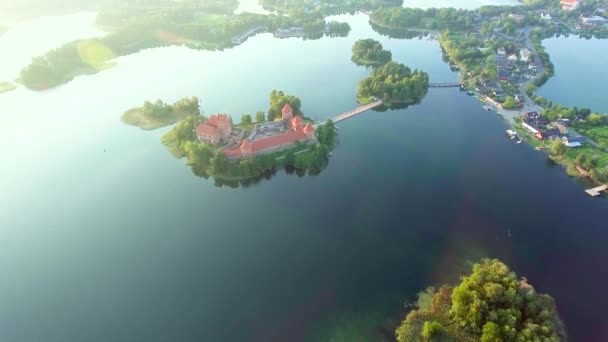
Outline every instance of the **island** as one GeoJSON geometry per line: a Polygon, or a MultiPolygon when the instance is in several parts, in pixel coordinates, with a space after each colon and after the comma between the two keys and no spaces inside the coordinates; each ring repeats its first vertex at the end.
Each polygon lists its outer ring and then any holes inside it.
{"type": "Polygon", "coordinates": [[[358,88],[357,97],[358,101],[363,104],[372,102],[380,98],[384,101],[384,105],[388,107],[395,105],[408,105],[417,103],[426,95],[429,85],[429,75],[425,72],[415,70],[412,72],[410,68],[402,64],[391,61],[381,66],[374,68],[370,76],[360,81],[358,88]]]}
{"type": "Polygon", "coordinates": [[[474,265],[471,274],[461,278],[460,282],[454,287],[447,285],[442,286],[438,289],[431,287],[419,294],[417,302],[396,331],[397,342],[425,341],[484,342],[507,341],[550,341],[554,342],[565,341],[567,337],[565,328],[557,313],[555,302],[549,295],[537,293],[532,285],[524,278],[519,279],[505,264],[495,259],[485,259],[474,265]]]}
{"type": "Polygon", "coordinates": [[[122,121],[127,124],[139,127],[144,130],[153,130],[162,127],[174,124],[190,116],[201,116],[200,109],[199,100],[196,96],[189,98],[184,98],[171,105],[165,103],[159,99],[153,103],[145,101],[143,106],[131,109],[125,112],[122,117],[122,121]]]}
{"type": "Polygon", "coordinates": [[[161,141],[176,158],[185,158],[195,174],[205,178],[212,177],[217,181],[245,181],[269,174],[280,168],[317,173],[325,166],[329,154],[335,146],[336,134],[333,122],[329,120],[323,124],[315,122],[305,117],[300,109],[301,103],[299,98],[274,90],[270,96],[270,107],[266,117],[262,111],[255,114],[255,123],[251,115],[243,115],[239,124],[234,124],[230,115],[223,113],[215,114],[208,117],[201,115],[191,115],[177,123],[175,127],[164,135],[161,141]]]}
{"type": "Polygon", "coordinates": [[[359,65],[371,66],[382,65],[387,63],[392,60],[392,55],[390,51],[384,50],[382,44],[376,40],[370,39],[362,39],[355,42],[355,43],[352,49],[352,61],[359,65]]]}
{"type": "Polygon", "coordinates": [[[0,94],[7,92],[12,91],[17,89],[17,86],[9,82],[0,81],[0,94]]]}

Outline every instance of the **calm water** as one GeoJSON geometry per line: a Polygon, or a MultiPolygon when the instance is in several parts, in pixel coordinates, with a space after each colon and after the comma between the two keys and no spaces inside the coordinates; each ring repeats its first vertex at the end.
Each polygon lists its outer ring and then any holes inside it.
{"type": "Polygon", "coordinates": [[[269,91],[276,88],[301,97],[306,115],[323,119],[355,107],[356,83],[369,72],[350,63],[350,47],[357,38],[378,38],[400,62],[429,71],[434,82],[458,79],[441,60],[439,46],[430,40],[393,40],[372,32],[363,16],[339,17],[353,26],[350,37],[307,41],[258,35],[237,48],[223,52],[202,52],[177,47],[147,50],[118,60],[118,66],[95,76],[80,77],[65,86],[41,94],[21,89],[0,96],[0,152],[4,162],[1,170],[0,245],[0,341],[326,341],[353,341],[352,335],[377,336],[378,321],[400,314],[403,302],[428,285],[452,281],[472,262],[484,256],[500,257],[544,292],[554,295],[573,341],[599,341],[608,339],[603,309],[608,303],[605,295],[608,201],[590,198],[560,168],[549,165],[545,156],[524,145],[516,145],[504,137],[505,124],[496,116],[483,110],[478,101],[454,89],[432,89],[421,104],[401,111],[371,112],[340,124],[340,143],[327,169],[317,176],[300,177],[279,171],[272,179],[247,188],[221,188],[192,174],[182,161],[173,159],[158,141],[165,130],[146,132],[120,124],[120,112],[147,99],[175,100],[183,96],[198,95],[206,113],[227,112],[235,116],[267,108],[269,91]]]}
{"type": "Polygon", "coordinates": [[[608,50],[608,40],[602,39],[582,39],[575,36],[546,39],[543,43],[554,65],[556,74],[540,89],[539,94],[555,102],[569,107],[574,106],[591,108],[592,110],[608,114],[608,103],[603,85],[608,76],[608,70],[604,61],[608,50]]]}

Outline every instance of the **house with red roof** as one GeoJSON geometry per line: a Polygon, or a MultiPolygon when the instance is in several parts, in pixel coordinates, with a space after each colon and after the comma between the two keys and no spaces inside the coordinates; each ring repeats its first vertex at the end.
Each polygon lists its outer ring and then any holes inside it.
{"type": "Polygon", "coordinates": [[[579,0],[561,0],[560,3],[562,9],[568,11],[576,9],[579,6],[580,2],[579,0]]]}
{"type": "Polygon", "coordinates": [[[201,142],[206,142],[212,144],[217,144],[222,140],[227,139],[230,135],[232,131],[232,123],[230,119],[227,114],[217,114],[209,117],[207,121],[201,123],[196,127],[196,131],[197,137],[201,142]]]}

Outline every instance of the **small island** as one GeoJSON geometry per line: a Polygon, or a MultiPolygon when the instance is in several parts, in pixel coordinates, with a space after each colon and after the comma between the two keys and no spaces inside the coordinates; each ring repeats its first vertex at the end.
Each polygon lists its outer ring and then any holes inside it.
{"type": "Polygon", "coordinates": [[[381,66],[374,68],[371,75],[359,82],[357,97],[359,102],[363,104],[374,102],[378,97],[384,101],[384,105],[389,107],[393,105],[408,105],[417,103],[426,95],[429,85],[429,75],[425,72],[415,70],[412,72],[410,68],[402,64],[391,61],[381,66]]]}
{"type": "Polygon", "coordinates": [[[358,65],[370,66],[374,66],[381,65],[385,64],[392,60],[392,55],[390,51],[384,50],[381,43],[372,39],[362,39],[355,42],[355,43],[352,49],[352,61],[358,65]]]}
{"type": "Polygon", "coordinates": [[[255,118],[245,113],[238,124],[233,124],[232,118],[226,114],[215,114],[208,117],[201,115],[192,115],[181,121],[170,131],[162,137],[162,143],[178,158],[185,157],[195,174],[205,178],[212,177],[217,181],[244,181],[257,178],[283,167],[302,171],[319,172],[326,164],[328,155],[334,147],[336,134],[333,122],[329,120],[323,124],[316,123],[304,116],[300,109],[301,103],[299,98],[285,94],[281,91],[272,91],[270,98],[271,105],[267,115],[263,112],[256,113],[255,118]]]}
{"type": "Polygon", "coordinates": [[[196,96],[189,98],[184,98],[171,105],[167,104],[160,100],[153,103],[145,101],[143,106],[131,109],[125,112],[122,116],[122,121],[127,124],[138,127],[144,130],[153,130],[162,127],[171,125],[190,116],[200,116],[200,109],[199,100],[196,96]]]}
{"type": "Polygon", "coordinates": [[[0,81],[0,94],[11,91],[16,90],[17,88],[15,85],[9,82],[0,81]]]}
{"type": "Polygon", "coordinates": [[[436,290],[433,286],[423,292],[419,293],[417,302],[396,331],[397,342],[425,341],[484,342],[511,341],[548,341],[555,342],[567,340],[565,328],[557,313],[555,301],[549,295],[537,293],[532,285],[524,278],[519,279],[506,265],[495,259],[485,259],[474,265],[472,274],[463,277],[456,287],[445,285],[436,290]]]}

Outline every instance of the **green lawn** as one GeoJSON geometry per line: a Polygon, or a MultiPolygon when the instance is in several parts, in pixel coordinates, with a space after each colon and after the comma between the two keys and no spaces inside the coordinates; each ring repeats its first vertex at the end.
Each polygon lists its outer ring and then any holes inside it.
{"type": "Polygon", "coordinates": [[[587,136],[598,143],[603,146],[608,146],[608,126],[581,126],[583,125],[575,127],[575,130],[580,133],[587,136]]]}
{"type": "Polygon", "coordinates": [[[588,158],[586,159],[592,158],[596,158],[598,163],[598,168],[604,168],[608,166],[608,152],[605,151],[592,146],[593,145],[585,144],[583,146],[576,148],[571,148],[567,149],[565,157],[574,161],[579,154],[583,154],[588,158]]]}

